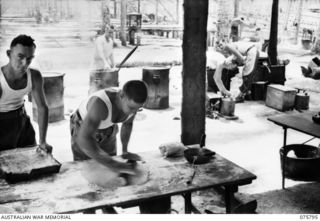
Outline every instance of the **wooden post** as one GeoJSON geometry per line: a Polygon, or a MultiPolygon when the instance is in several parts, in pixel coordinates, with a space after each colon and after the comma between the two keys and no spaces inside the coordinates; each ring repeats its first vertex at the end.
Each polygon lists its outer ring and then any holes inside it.
{"type": "Polygon", "coordinates": [[[127,7],[127,0],[121,0],[121,16],[120,23],[121,21],[120,34],[120,39],[122,46],[126,46],[127,45],[126,42],[126,21],[127,11],[126,13],[127,7]]]}
{"type": "Polygon", "coordinates": [[[277,46],[278,28],[278,8],[279,0],[273,0],[271,18],[271,22],[269,40],[268,55],[271,63],[272,65],[276,65],[277,63],[277,46]]]}
{"type": "Polygon", "coordinates": [[[302,10],[303,4],[303,0],[299,0],[299,6],[298,10],[297,23],[295,35],[295,38],[294,41],[296,45],[298,42],[299,33],[301,20],[302,10]]]}
{"type": "Polygon", "coordinates": [[[182,130],[181,140],[185,145],[199,143],[201,137],[205,132],[205,102],[206,94],[205,89],[206,67],[206,45],[207,29],[208,7],[208,0],[184,0],[184,26],[183,43],[182,47],[183,51],[182,96],[181,124],[182,130]]]}
{"type": "Polygon", "coordinates": [[[139,14],[140,12],[140,0],[138,0],[138,10],[137,10],[139,14]]]}

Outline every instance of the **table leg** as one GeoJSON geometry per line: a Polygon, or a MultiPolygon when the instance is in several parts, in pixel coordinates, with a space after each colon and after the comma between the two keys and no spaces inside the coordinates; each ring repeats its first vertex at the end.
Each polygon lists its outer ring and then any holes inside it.
{"type": "Polygon", "coordinates": [[[226,213],[228,214],[232,212],[233,204],[235,199],[234,198],[234,193],[237,192],[238,188],[237,186],[225,186],[225,197],[226,213]]]}
{"type": "MultiPolygon", "coordinates": [[[[282,189],[285,189],[285,171],[284,173],[285,169],[285,158],[283,155],[281,161],[282,159],[282,189]]],[[[287,127],[283,127],[284,131],[284,134],[283,147],[287,146],[286,145],[287,135],[287,127]]]]}
{"type": "Polygon", "coordinates": [[[286,146],[287,134],[287,127],[283,127],[284,131],[284,135],[283,146],[286,146]]]}
{"type": "Polygon", "coordinates": [[[185,205],[185,214],[191,214],[192,210],[192,205],[191,196],[191,192],[187,192],[189,193],[184,193],[185,205]]]}

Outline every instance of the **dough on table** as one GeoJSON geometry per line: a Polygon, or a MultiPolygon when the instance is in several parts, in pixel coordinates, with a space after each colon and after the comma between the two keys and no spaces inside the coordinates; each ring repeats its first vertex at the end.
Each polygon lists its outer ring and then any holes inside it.
{"type": "Polygon", "coordinates": [[[133,176],[134,175],[129,175],[128,180],[124,179],[126,178],[120,177],[119,173],[113,171],[107,167],[97,162],[97,161],[92,160],[87,162],[87,163],[83,165],[81,173],[83,176],[89,183],[97,185],[104,188],[115,188],[120,186],[131,185],[140,185],[148,181],[148,171],[146,167],[142,164],[138,163],[137,168],[137,174],[133,176]]]}

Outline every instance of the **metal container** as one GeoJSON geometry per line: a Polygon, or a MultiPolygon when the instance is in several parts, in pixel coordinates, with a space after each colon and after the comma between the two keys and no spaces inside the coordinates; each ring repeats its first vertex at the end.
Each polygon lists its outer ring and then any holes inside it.
{"type": "Polygon", "coordinates": [[[91,71],[90,76],[90,83],[89,94],[102,89],[110,87],[118,87],[119,85],[118,72],[120,71],[117,69],[113,69],[109,70],[105,69],[101,69],[99,70],[91,71]]]}
{"type": "Polygon", "coordinates": [[[169,75],[170,67],[166,66],[162,67],[147,67],[143,68],[143,81],[147,84],[148,88],[148,97],[144,107],[148,109],[165,109],[169,107],[169,75]]]}
{"type": "Polygon", "coordinates": [[[302,90],[298,89],[298,92],[295,97],[295,109],[298,110],[308,110],[309,108],[309,101],[310,97],[309,96],[305,90],[302,90]]]}
{"type": "MultiPolygon", "coordinates": [[[[49,117],[48,119],[49,123],[56,122],[60,121],[64,119],[64,99],[63,101],[64,89],[63,78],[65,74],[64,73],[50,72],[45,72],[42,74],[43,78],[43,84],[45,97],[48,105],[49,111],[49,117]]],[[[36,103],[34,99],[32,99],[33,113],[33,120],[36,121],[38,120],[38,110],[36,103]]]]}
{"type": "Polygon", "coordinates": [[[227,116],[234,116],[235,106],[235,102],[233,98],[229,97],[225,97],[221,99],[220,109],[219,113],[222,115],[227,116]]]}
{"type": "Polygon", "coordinates": [[[320,149],[316,147],[308,145],[302,144],[291,144],[293,145],[288,145],[281,148],[280,151],[281,167],[284,177],[286,177],[294,180],[305,181],[313,181],[320,180],[320,149]],[[288,154],[291,150],[295,153],[295,157],[293,156],[288,156],[288,154]]]}

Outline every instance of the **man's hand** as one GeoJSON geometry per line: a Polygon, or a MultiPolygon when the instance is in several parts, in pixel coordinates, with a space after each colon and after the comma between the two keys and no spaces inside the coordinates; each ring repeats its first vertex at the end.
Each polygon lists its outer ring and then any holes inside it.
{"type": "Polygon", "coordinates": [[[130,163],[127,163],[118,162],[114,163],[111,167],[111,169],[120,174],[124,174],[135,175],[137,174],[137,169],[136,171],[135,166],[130,163]]]}
{"type": "Polygon", "coordinates": [[[124,152],[121,157],[124,159],[126,159],[132,161],[141,161],[142,159],[139,155],[134,153],[128,152],[124,152]]]}
{"type": "Polygon", "coordinates": [[[110,65],[106,62],[104,66],[105,71],[106,70],[110,70],[111,69],[110,65]]]}
{"type": "Polygon", "coordinates": [[[221,92],[222,95],[226,97],[230,97],[231,95],[232,94],[228,91],[223,91],[225,92],[221,92]]]}
{"type": "Polygon", "coordinates": [[[46,151],[48,153],[52,153],[52,151],[53,147],[45,142],[40,144],[39,145],[37,149],[37,151],[42,150],[46,151]]]}

